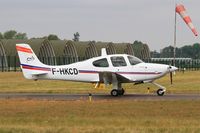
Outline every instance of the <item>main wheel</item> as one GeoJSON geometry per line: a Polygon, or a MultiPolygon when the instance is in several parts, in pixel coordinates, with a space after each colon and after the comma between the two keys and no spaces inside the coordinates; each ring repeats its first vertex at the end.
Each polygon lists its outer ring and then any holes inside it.
{"type": "Polygon", "coordinates": [[[114,96],[118,96],[119,94],[117,89],[113,89],[111,92],[111,95],[114,96]]]}
{"type": "Polygon", "coordinates": [[[159,96],[163,96],[165,92],[163,89],[158,89],[157,92],[158,97],[159,96]]]}

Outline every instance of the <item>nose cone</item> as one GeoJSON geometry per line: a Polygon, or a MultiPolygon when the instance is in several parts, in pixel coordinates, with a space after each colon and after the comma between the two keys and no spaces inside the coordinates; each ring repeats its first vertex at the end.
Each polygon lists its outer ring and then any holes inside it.
{"type": "Polygon", "coordinates": [[[174,66],[170,66],[169,69],[170,72],[174,72],[174,71],[178,70],[178,68],[174,66]]]}

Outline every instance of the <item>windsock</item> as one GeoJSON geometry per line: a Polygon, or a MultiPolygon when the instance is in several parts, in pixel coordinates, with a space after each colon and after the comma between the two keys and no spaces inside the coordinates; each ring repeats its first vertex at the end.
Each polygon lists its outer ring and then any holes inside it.
{"type": "Polygon", "coordinates": [[[181,4],[177,4],[176,8],[176,12],[179,13],[179,14],[182,18],[192,31],[196,37],[197,35],[198,37],[198,34],[192,22],[190,17],[187,13],[185,7],[181,4]]]}

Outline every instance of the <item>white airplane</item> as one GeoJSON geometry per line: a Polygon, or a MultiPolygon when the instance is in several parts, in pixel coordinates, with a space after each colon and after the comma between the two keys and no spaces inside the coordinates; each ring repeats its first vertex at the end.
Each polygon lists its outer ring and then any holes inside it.
{"type": "Polygon", "coordinates": [[[151,83],[155,85],[159,88],[157,91],[158,96],[163,96],[166,90],[166,88],[154,82],[157,79],[162,77],[168,73],[172,73],[178,69],[176,67],[162,64],[146,63],[142,61],[136,57],[130,55],[124,54],[119,54],[107,55],[105,47],[101,52],[101,56],[92,58],[87,60],[66,65],[52,66],[41,63],[31,48],[28,44],[16,44],[16,48],[19,56],[22,71],[25,78],[29,79],[38,80],[42,79],[55,80],[61,80],[76,81],[83,82],[96,83],[95,88],[101,83],[108,84],[112,84],[112,88],[111,95],[113,96],[124,95],[124,90],[122,87],[122,83],[133,83],[137,84],[144,83],[151,83]]]}

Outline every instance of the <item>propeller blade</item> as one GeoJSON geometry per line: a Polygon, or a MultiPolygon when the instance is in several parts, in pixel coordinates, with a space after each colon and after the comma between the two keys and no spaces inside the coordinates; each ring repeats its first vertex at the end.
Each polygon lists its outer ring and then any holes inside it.
{"type": "Polygon", "coordinates": [[[172,72],[170,72],[170,81],[172,85],[173,83],[172,72]]]}

